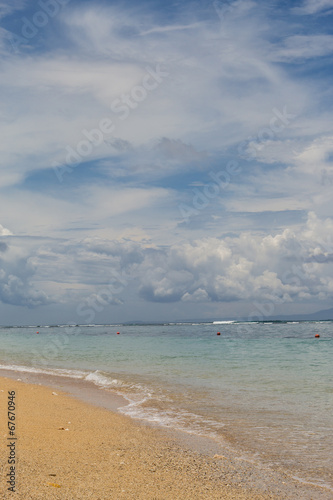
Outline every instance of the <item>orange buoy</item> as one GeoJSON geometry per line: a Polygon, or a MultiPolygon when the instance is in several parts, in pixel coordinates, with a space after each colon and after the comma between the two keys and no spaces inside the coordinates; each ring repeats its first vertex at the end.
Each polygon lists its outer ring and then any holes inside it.
{"type": "Polygon", "coordinates": [[[217,335],[221,335],[220,332],[217,332],[217,335]]]}
{"type": "Polygon", "coordinates": [[[121,332],[117,332],[117,335],[121,334],[119,333],[121,332]]]}
{"type": "Polygon", "coordinates": [[[319,334],[315,334],[315,338],[319,338],[321,336],[319,334]]]}
{"type": "Polygon", "coordinates": [[[39,331],[37,331],[36,334],[39,334],[39,331]]]}

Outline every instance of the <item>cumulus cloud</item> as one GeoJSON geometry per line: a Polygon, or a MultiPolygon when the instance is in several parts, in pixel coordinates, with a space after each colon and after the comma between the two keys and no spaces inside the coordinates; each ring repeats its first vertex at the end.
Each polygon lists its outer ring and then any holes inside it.
{"type": "Polygon", "coordinates": [[[314,214],[310,214],[306,225],[299,231],[294,232],[288,229],[279,234],[260,237],[247,233],[235,238],[226,238],[222,240],[211,238],[175,246],[167,250],[150,253],[140,267],[140,271],[144,270],[140,292],[146,300],[161,302],[199,300],[224,302],[246,300],[267,300],[273,298],[280,301],[289,302],[306,298],[321,299],[331,297],[332,280],[327,278],[327,269],[322,264],[331,262],[333,227],[332,220],[319,221],[314,214]],[[316,268],[309,265],[314,259],[316,263],[316,268]]]}
{"type": "Polygon", "coordinates": [[[0,298],[3,303],[18,306],[26,306],[30,308],[42,305],[50,304],[46,294],[42,291],[39,291],[32,288],[19,277],[10,274],[10,275],[2,277],[0,281],[0,298]]]}
{"type": "Polygon", "coordinates": [[[0,301],[6,304],[18,306],[25,306],[31,308],[42,305],[46,305],[50,303],[50,301],[46,293],[42,290],[36,289],[31,283],[37,271],[31,265],[28,259],[15,259],[0,260],[0,301]]]}
{"type": "Polygon", "coordinates": [[[262,236],[246,232],[236,237],[215,238],[209,237],[190,242],[153,247],[140,242],[122,240],[110,241],[99,238],[88,238],[83,240],[42,244],[28,260],[34,275],[24,265],[18,278],[3,274],[2,301],[12,303],[16,300],[31,305],[46,303],[46,297],[33,291],[23,293],[24,286],[35,279],[41,284],[44,280],[46,290],[51,282],[53,298],[62,293],[64,301],[78,302],[88,296],[90,302],[110,292],[108,305],[116,306],[125,303],[129,290],[127,286],[130,281],[130,291],[147,302],[160,303],[215,303],[274,300],[278,303],[331,300],[333,292],[333,280],[330,276],[333,262],[333,219],[318,219],[314,213],[310,213],[306,224],[297,230],[286,229],[280,233],[262,236]]]}

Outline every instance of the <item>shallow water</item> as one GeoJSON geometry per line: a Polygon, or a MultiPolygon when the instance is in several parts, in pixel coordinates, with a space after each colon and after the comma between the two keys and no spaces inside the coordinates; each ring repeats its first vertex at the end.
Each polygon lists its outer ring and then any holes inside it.
{"type": "Polygon", "coordinates": [[[0,368],[63,375],[90,381],[107,391],[111,390],[123,395],[131,403],[121,409],[123,413],[168,427],[182,429],[194,434],[208,436],[237,451],[245,458],[280,468],[301,479],[333,488],[332,470],[333,430],[333,322],[267,323],[235,323],[218,324],[207,323],[197,324],[133,325],[62,327],[0,328],[0,368]],[[319,339],[314,338],[314,334],[321,334],[319,339]]]}

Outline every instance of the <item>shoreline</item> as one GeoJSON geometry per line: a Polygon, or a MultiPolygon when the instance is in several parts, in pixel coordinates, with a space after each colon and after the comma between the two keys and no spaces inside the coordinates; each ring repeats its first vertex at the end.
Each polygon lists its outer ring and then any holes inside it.
{"type": "MultiPolygon", "coordinates": [[[[263,467],[259,468],[243,458],[234,456],[213,441],[170,429],[161,428],[120,414],[116,409],[127,403],[122,397],[108,391],[100,390],[90,382],[85,383],[80,380],[18,372],[12,372],[6,379],[2,369],[0,375],[1,392],[0,397],[1,411],[4,416],[7,390],[17,390],[18,448],[19,465],[18,473],[21,492],[17,490],[19,498],[69,498],[82,498],[82,488],[86,489],[84,498],[132,498],[140,499],[193,498],[212,499],[216,498],[255,499],[293,498],[324,499],[329,498],[328,493],[321,488],[303,484],[290,478],[286,474],[263,467]],[[48,476],[45,467],[51,463],[58,471],[57,476],[48,476]],[[50,485],[49,477],[57,479],[59,487],[50,485]],[[91,473],[94,477],[98,469],[98,485],[90,479],[91,473]],[[36,439],[36,428],[42,430],[36,439]],[[39,471],[35,478],[32,471],[39,471]],[[114,453],[118,445],[120,453],[114,453]],[[84,469],[85,474],[77,474],[84,469]],[[61,428],[69,430],[65,433],[61,428]]],[[[4,444],[1,449],[2,488],[6,465],[4,444]]],[[[7,432],[2,423],[2,436],[7,432]]]]}
{"type": "MultiPolygon", "coordinates": [[[[141,499],[158,499],[229,498],[262,500],[275,498],[270,495],[260,495],[253,491],[245,492],[243,488],[221,483],[219,477],[213,475],[214,467],[201,456],[178,446],[176,442],[156,429],[134,423],[127,417],[108,410],[90,405],[60,390],[56,392],[50,387],[1,378],[0,404],[2,412],[6,409],[7,391],[16,391],[16,411],[17,433],[16,450],[17,458],[16,481],[16,493],[19,498],[30,499],[46,498],[141,499]]],[[[9,466],[6,462],[7,454],[6,446],[2,445],[1,450],[2,489],[5,490],[4,478],[9,466]]],[[[2,435],[7,434],[3,419],[1,426],[2,435]]]]}

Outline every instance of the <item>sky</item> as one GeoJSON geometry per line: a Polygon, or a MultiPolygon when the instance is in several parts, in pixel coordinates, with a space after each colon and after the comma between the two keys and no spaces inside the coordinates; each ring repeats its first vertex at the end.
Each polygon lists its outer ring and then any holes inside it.
{"type": "Polygon", "coordinates": [[[131,321],[172,321],[186,319],[263,319],[270,315],[308,313],[333,306],[333,223],[332,200],[333,171],[332,68],[333,42],[332,26],[333,0],[230,0],[166,2],[156,1],[0,0],[0,321],[1,325],[113,323],[131,321]]]}

